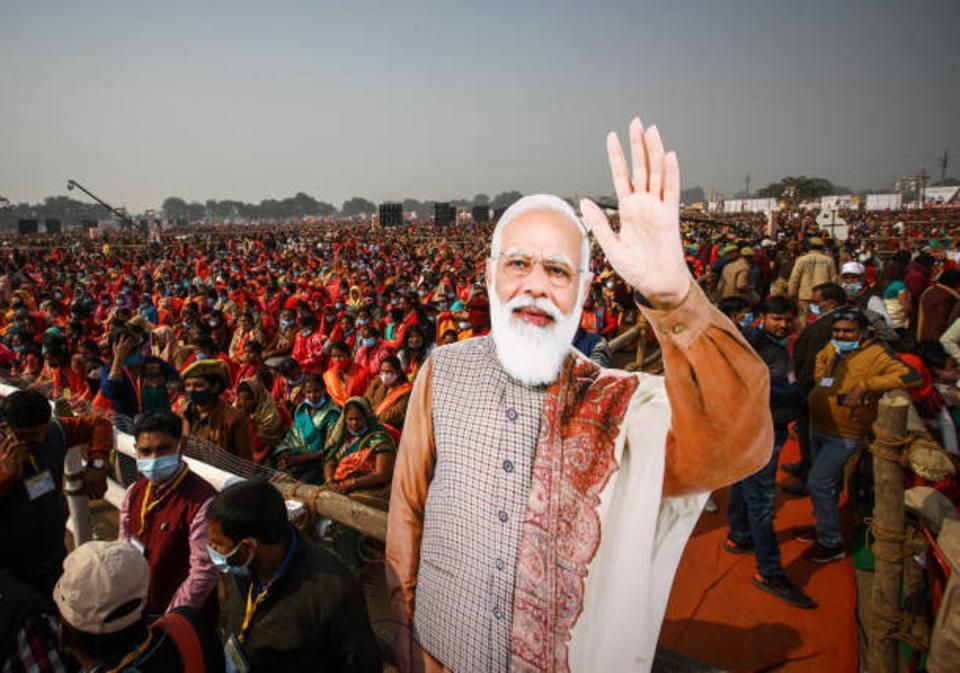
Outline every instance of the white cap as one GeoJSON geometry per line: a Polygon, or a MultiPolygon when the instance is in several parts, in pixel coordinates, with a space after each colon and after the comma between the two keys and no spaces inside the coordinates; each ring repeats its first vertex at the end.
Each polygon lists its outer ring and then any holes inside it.
{"type": "Polygon", "coordinates": [[[137,622],[141,616],[145,607],[149,584],[149,567],[144,555],[127,541],[90,541],[80,546],[67,556],[63,565],[64,572],[54,588],[53,597],[64,619],[78,631],[97,635],[117,632],[137,622]],[[117,613],[118,609],[129,604],[130,608],[117,613]]]}
{"type": "Polygon", "coordinates": [[[843,264],[841,268],[841,275],[847,274],[864,275],[865,273],[865,267],[861,263],[854,261],[850,261],[843,264]]]}

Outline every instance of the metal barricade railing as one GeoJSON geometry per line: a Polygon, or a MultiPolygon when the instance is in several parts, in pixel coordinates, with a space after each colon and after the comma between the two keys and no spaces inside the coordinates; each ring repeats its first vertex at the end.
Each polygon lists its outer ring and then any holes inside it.
{"type": "MultiPolygon", "coordinates": [[[[297,481],[285,473],[236,457],[209,443],[188,437],[185,450],[185,460],[192,470],[219,491],[229,484],[245,479],[263,479],[273,484],[287,500],[299,503],[313,516],[326,518],[356,531],[365,536],[385,541],[387,513],[351,497],[335,493],[324,487],[305,484],[297,481]]],[[[114,443],[118,469],[108,479],[108,486],[104,500],[117,509],[121,507],[126,488],[137,478],[135,461],[136,455],[132,419],[120,416],[114,419],[114,443]]],[[[90,539],[89,505],[84,495],[67,495],[70,512],[68,527],[78,544],[90,539]]],[[[66,474],[76,474],[82,471],[78,447],[71,447],[67,459],[66,474]]],[[[0,397],[20,389],[0,382],[0,397]]]]}

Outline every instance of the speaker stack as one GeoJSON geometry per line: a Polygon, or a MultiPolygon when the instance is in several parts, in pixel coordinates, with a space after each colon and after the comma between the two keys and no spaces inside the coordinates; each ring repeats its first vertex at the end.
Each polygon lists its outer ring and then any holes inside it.
{"type": "Polygon", "coordinates": [[[449,226],[455,223],[456,217],[456,208],[452,206],[449,202],[438,202],[434,204],[434,222],[435,226],[449,226]]]}
{"type": "Polygon", "coordinates": [[[471,210],[472,218],[475,223],[486,223],[490,221],[490,210],[489,206],[474,206],[471,210]]]}
{"type": "Polygon", "coordinates": [[[381,226],[386,227],[400,227],[403,223],[403,213],[402,204],[398,203],[388,203],[380,204],[379,211],[379,221],[381,226]]]}
{"type": "Polygon", "coordinates": [[[18,220],[18,230],[21,235],[28,235],[37,234],[38,230],[38,219],[23,218],[18,220]]]}
{"type": "Polygon", "coordinates": [[[44,222],[45,226],[45,230],[47,234],[57,234],[61,233],[62,229],[61,221],[56,218],[47,218],[44,222]]]}

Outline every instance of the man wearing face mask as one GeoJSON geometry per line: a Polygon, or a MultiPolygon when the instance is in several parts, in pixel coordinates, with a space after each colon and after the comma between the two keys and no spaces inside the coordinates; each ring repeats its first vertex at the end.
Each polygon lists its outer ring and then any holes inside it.
{"type": "Polygon", "coordinates": [[[756,473],[731,486],[727,512],[729,532],[723,546],[726,551],[736,554],[754,553],[758,569],[753,578],[754,585],[792,606],[802,608],[813,608],[817,605],[786,576],[781,562],[778,542],[773,527],[776,474],[780,451],[787,438],[787,425],[798,417],[802,398],[802,394],[794,379],[793,366],[786,346],[796,320],[797,308],[793,301],[781,296],[776,296],[760,305],[760,325],[745,334],[748,341],[769,369],[771,389],[770,406],[774,424],[774,444],[770,461],[756,473]]]}
{"type": "Polygon", "coordinates": [[[49,401],[37,391],[17,391],[0,400],[0,423],[5,427],[0,434],[0,572],[7,572],[30,584],[48,597],[60,573],[65,554],[64,537],[67,514],[63,488],[64,462],[68,447],[84,446],[85,467],[83,479],[86,492],[93,498],[100,498],[106,492],[108,463],[113,445],[113,427],[105,417],[53,418],[49,401]]]}
{"type": "Polygon", "coordinates": [[[327,339],[322,333],[318,331],[315,317],[311,314],[307,314],[300,319],[301,331],[296,335],[292,352],[292,356],[301,366],[306,373],[323,373],[324,347],[327,339]]]}
{"type": "Polygon", "coordinates": [[[252,449],[248,422],[242,412],[225,402],[221,397],[228,388],[230,379],[229,370],[221,360],[200,360],[189,366],[183,373],[184,386],[186,395],[180,406],[179,414],[187,424],[186,433],[198,439],[212,443],[228,453],[247,460],[252,460],[252,449]]]}
{"type": "Polygon", "coordinates": [[[802,496],[807,494],[806,479],[810,466],[809,414],[805,398],[814,385],[814,368],[817,355],[830,341],[832,334],[832,321],[833,313],[846,305],[847,297],[842,287],[835,283],[824,283],[813,288],[811,300],[808,306],[808,312],[818,317],[814,323],[805,326],[794,345],[794,371],[797,384],[803,392],[804,399],[796,425],[801,454],[801,462],[784,464],[781,468],[800,482],[784,484],[781,488],[784,492],[793,495],[802,496]]]}
{"type": "Polygon", "coordinates": [[[870,338],[866,331],[868,320],[860,310],[843,308],[831,317],[832,339],[816,356],[814,373],[815,383],[807,398],[810,413],[812,465],[807,480],[816,518],[816,531],[801,531],[796,538],[815,543],[804,555],[813,562],[826,563],[843,558],[845,554],[837,501],[841,484],[844,465],[865,440],[876,416],[878,400],[885,392],[899,388],[910,389],[922,385],[922,377],[887,347],[870,338]]]}
{"type": "Polygon", "coordinates": [[[287,521],[287,511],[282,497],[272,486],[264,482],[246,481],[227,487],[215,497],[207,513],[209,532],[208,552],[214,564],[224,573],[221,618],[226,643],[224,651],[233,670],[278,673],[306,671],[324,671],[350,673],[380,673],[382,666],[380,652],[369,625],[365,600],[359,583],[335,556],[296,531],[287,521]]]}
{"type": "Polygon", "coordinates": [[[127,489],[120,511],[119,538],[130,542],[144,553],[150,568],[150,584],[145,612],[146,616],[157,616],[183,605],[204,610],[214,621],[217,615],[216,586],[220,575],[207,554],[207,529],[205,514],[216,491],[211,485],[190,470],[183,458],[184,441],[182,420],[169,411],[140,416],[134,427],[137,468],[142,476],[127,489]]]}

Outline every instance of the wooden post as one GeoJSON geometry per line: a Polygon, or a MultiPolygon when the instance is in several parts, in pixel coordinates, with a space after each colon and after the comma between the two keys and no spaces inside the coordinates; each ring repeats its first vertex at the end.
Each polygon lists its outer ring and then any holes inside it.
{"type": "Polygon", "coordinates": [[[311,512],[330,519],[354,529],[366,536],[385,541],[387,526],[387,512],[356,501],[349,497],[331,491],[325,487],[285,481],[277,481],[273,484],[285,498],[302,502],[311,512]]]}
{"type": "MultiPolygon", "coordinates": [[[[874,542],[876,561],[871,600],[872,624],[868,628],[870,639],[868,644],[867,669],[872,673],[896,673],[898,669],[898,653],[899,643],[889,635],[896,626],[892,618],[900,612],[901,581],[903,572],[902,543],[881,534],[874,542]]],[[[892,538],[902,536],[905,530],[903,471],[900,463],[882,458],[875,453],[873,457],[874,491],[875,502],[873,518],[875,527],[890,534],[892,538]]],[[[909,400],[885,397],[879,403],[874,429],[876,436],[890,439],[901,438],[906,434],[909,400]]],[[[874,444],[884,453],[900,456],[904,447],[889,444],[879,439],[874,444]]]]}

